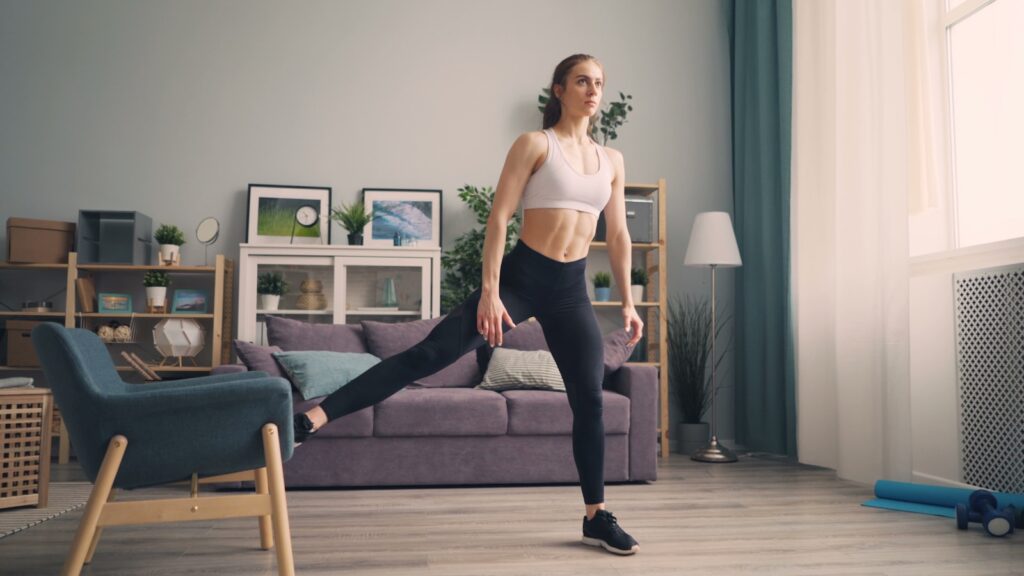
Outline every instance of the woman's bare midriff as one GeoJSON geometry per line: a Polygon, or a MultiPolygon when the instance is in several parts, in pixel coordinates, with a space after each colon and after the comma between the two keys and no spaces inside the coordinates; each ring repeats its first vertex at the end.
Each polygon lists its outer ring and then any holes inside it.
{"type": "Polygon", "coordinates": [[[588,255],[589,247],[596,231],[597,218],[591,214],[575,210],[562,208],[535,208],[524,210],[523,221],[520,237],[530,248],[554,260],[566,262],[582,259],[588,255]]]}

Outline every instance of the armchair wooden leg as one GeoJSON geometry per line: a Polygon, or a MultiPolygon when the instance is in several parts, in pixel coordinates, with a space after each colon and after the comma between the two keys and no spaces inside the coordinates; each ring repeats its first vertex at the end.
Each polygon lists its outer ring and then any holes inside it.
{"type": "Polygon", "coordinates": [[[73,544],[62,570],[62,576],[79,576],[96,533],[98,520],[110,495],[115,478],[125,452],[128,440],[123,436],[117,435],[110,440],[106,454],[101,465],[88,502],[74,538],[73,544]]]}
{"type": "Polygon", "coordinates": [[[294,566],[284,482],[278,430],[275,424],[265,424],[262,430],[269,491],[270,495],[274,534],[277,547],[277,555],[279,576],[294,576],[294,566]]]}
{"type": "MultiPolygon", "coordinates": [[[[260,545],[262,549],[267,550],[272,549],[274,542],[272,531],[272,515],[259,516],[260,545]]],[[[255,470],[256,494],[268,495],[268,486],[267,469],[265,467],[255,470]]]]}
{"type": "MultiPolygon", "coordinates": [[[[99,525],[96,529],[86,556],[84,563],[87,564],[91,563],[103,531],[103,527],[99,525]]],[[[107,502],[113,501],[115,497],[115,492],[111,490],[108,497],[107,502]]]]}

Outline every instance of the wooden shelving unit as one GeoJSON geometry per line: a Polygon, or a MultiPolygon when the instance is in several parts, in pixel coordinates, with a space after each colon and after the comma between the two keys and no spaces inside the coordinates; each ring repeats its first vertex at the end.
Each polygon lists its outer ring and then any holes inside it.
{"type": "MultiPolygon", "coordinates": [[[[647,315],[644,319],[647,336],[647,358],[657,358],[646,362],[628,362],[632,365],[653,366],[659,369],[659,413],[658,434],[661,457],[669,456],[668,428],[669,424],[667,345],[667,309],[668,305],[667,264],[666,183],[664,177],[655,184],[627,184],[624,191],[628,197],[653,197],[656,203],[658,240],[652,243],[632,243],[633,252],[640,252],[650,279],[644,294],[644,301],[633,303],[639,312],[647,315]],[[657,287],[656,293],[652,292],[653,286],[657,287]]],[[[595,308],[621,307],[622,301],[593,302],[595,308]]],[[[607,250],[607,242],[591,242],[591,249],[607,250]]]]}

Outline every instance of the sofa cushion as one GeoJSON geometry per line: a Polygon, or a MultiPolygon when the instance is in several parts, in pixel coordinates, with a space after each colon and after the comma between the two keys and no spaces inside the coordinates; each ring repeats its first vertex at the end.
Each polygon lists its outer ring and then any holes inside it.
{"type": "MultiPolygon", "coordinates": [[[[404,351],[421,341],[445,318],[441,317],[406,322],[390,323],[371,321],[361,321],[369,353],[384,359],[404,351]]],[[[432,375],[419,379],[415,383],[428,388],[451,387],[472,387],[480,382],[481,377],[474,353],[470,352],[465,354],[453,363],[432,375]]]]}
{"type": "MultiPolygon", "coordinates": [[[[547,391],[531,390],[510,390],[501,393],[505,398],[508,407],[509,435],[555,435],[572,433],[573,416],[566,395],[547,391]]],[[[630,402],[628,398],[617,393],[605,390],[603,394],[603,412],[605,434],[628,434],[629,428],[630,402]]]]}
{"type": "Polygon", "coordinates": [[[339,389],[380,361],[377,357],[367,353],[351,353],[327,351],[291,351],[289,352],[274,352],[273,356],[288,375],[289,379],[304,399],[326,396],[339,389]]]}
{"type": "MultiPolygon", "coordinates": [[[[510,330],[504,334],[502,347],[511,349],[524,350],[549,350],[540,322],[532,320],[517,324],[516,328],[510,330]]],[[[620,368],[632,353],[634,347],[627,344],[630,338],[622,327],[604,335],[604,372],[606,377],[620,368]]],[[[481,374],[486,374],[492,352],[490,346],[482,346],[475,351],[478,365],[481,374]]]]}
{"type": "MultiPolygon", "coordinates": [[[[368,407],[328,422],[325,426],[318,430],[316,434],[309,442],[315,442],[319,439],[326,438],[368,438],[373,436],[373,407],[368,407]]],[[[295,413],[304,412],[317,405],[323,399],[304,400],[297,392],[293,392],[293,409],[295,413]]]]}
{"type": "Polygon", "coordinates": [[[519,350],[500,347],[494,349],[485,375],[482,381],[476,388],[486,390],[499,391],[521,389],[533,389],[565,392],[565,384],[551,353],[545,350],[519,350]]]}
{"type": "Polygon", "coordinates": [[[283,372],[273,356],[273,353],[282,351],[279,346],[261,346],[241,340],[235,340],[234,345],[235,351],[238,358],[245,366],[250,371],[265,371],[271,376],[288,378],[287,374],[283,372]]]}
{"type": "Polygon", "coordinates": [[[426,436],[489,436],[506,435],[508,428],[508,422],[505,398],[499,393],[469,388],[422,388],[418,389],[403,389],[375,406],[374,423],[374,436],[383,437],[426,436]]]}
{"type": "Polygon", "coordinates": [[[364,343],[362,327],[357,325],[310,323],[277,316],[267,316],[265,320],[269,344],[280,347],[284,351],[323,350],[338,352],[364,353],[369,351],[364,343]]]}

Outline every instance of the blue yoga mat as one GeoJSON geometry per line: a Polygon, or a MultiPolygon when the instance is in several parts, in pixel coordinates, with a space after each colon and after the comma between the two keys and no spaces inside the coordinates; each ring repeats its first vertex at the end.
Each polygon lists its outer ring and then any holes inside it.
{"type": "MultiPolygon", "coordinates": [[[[956,503],[968,504],[969,496],[975,489],[946,487],[884,480],[878,480],[875,485],[875,499],[864,502],[864,506],[954,518],[956,503]]],[[[998,502],[998,509],[1012,504],[1019,510],[1024,509],[1024,494],[1014,494],[993,492],[998,502]]]]}

